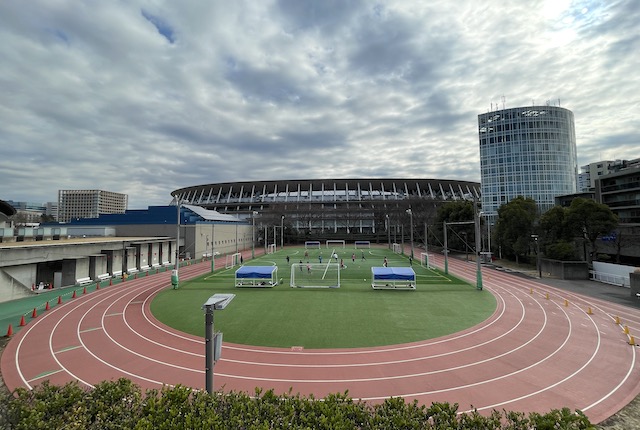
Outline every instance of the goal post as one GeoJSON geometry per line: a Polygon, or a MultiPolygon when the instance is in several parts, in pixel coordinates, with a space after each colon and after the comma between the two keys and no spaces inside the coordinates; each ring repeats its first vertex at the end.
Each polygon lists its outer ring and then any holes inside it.
{"type": "Polygon", "coordinates": [[[428,253],[425,252],[421,252],[420,255],[420,260],[421,266],[425,267],[426,268],[431,268],[429,261],[429,257],[428,253]]]}
{"type": "Polygon", "coordinates": [[[397,254],[401,254],[403,253],[402,249],[402,245],[397,243],[393,243],[393,252],[397,254]]]}
{"type": "Polygon", "coordinates": [[[232,268],[240,264],[240,259],[241,253],[233,253],[235,254],[230,254],[226,255],[225,268],[228,269],[232,268]]]}
{"type": "Polygon", "coordinates": [[[290,286],[293,288],[340,288],[340,263],[294,263],[291,267],[291,275],[290,286]]]}
{"type": "Polygon", "coordinates": [[[321,249],[321,242],[319,241],[305,241],[305,249],[321,249]]]}
{"type": "Polygon", "coordinates": [[[326,240],[326,247],[327,249],[336,245],[341,245],[342,249],[346,247],[346,241],[344,240],[326,240]]]}
{"type": "Polygon", "coordinates": [[[276,251],[276,244],[270,244],[268,245],[267,254],[274,254],[276,251]]]}
{"type": "Polygon", "coordinates": [[[369,249],[371,248],[371,244],[370,241],[355,241],[354,244],[355,249],[369,249]]]}

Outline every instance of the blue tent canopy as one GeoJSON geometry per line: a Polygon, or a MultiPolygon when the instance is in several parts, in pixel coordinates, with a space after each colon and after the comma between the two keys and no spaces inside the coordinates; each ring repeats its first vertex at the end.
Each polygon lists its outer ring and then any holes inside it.
{"type": "Polygon", "coordinates": [[[400,267],[373,267],[372,270],[374,279],[385,280],[415,280],[415,273],[412,268],[400,267]]]}
{"type": "Polygon", "coordinates": [[[241,266],[235,273],[235,287],[272,287],[277,285],[277,266],[273,265],[274,266],[241,266]]]}
{"type": "Polygon", "coordinates": [[[372,288],[377,289],[416,289],[416,275],[412,268],[408,267],[372,267],[372,288]]]}
{"type": "Polygon", "coordinates": [[[277,266],[242,266],[237,270],[235,274],[236,278],[261,279],[271,279],[273,272],[277,270],[277,266]]]}

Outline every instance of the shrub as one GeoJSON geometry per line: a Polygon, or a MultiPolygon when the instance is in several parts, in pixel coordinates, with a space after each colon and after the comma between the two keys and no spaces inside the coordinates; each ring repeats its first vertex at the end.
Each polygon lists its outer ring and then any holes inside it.
{"type": "Polygon", "coordinates": [[[63,428],[68,429],[199,429],[203,428],[230,429],[355,429],[366,430],[387,429],[530,430],[557,429],[578,430],[595,429],[584,414],[567,409],[553,410],[545,414],[531,413],[528,417],[519,412],[493,411],[488,415],[482,415],[476,411],[469,413],[458,413],[458,404],[434,403],[428,407],[415,402],[407,403],[401,398],[390,398],[377,405],[351,399],[347,393],[329,395],[321,400],[288,394],[276,396],[273,391],[256,391],[254,396],[235,392],[227,393],[217,392],[212,395],[182,386],[166,387],[160,390],[149,390],[143,395],[140,389],[129,380],[120,379],[101,383],[91,390],[82,389],[76,382],[57,387],[46,382],[31,391],[19,388],[12,395],[0,394],[0,428],[31,429],[63,428]]]}

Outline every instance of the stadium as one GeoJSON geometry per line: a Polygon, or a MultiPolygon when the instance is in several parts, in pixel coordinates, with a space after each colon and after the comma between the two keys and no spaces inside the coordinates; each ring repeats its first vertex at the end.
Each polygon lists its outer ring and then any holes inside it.
{"type": "Polygon", "coordinates": [[[411,222],[418,237],[422,237],[428,225],[432,224],[438,205],[449,201],[480,199],[480,184],[476,182],[440,179],[422,179],[400,178],[393,179],[371,178],[356,179],[323,179],[229,182],[190,186],[173,191],[171,195],[183,204],[188,204],[256,220],[261,242],[274,243],[273,237],[279,238],[286,243],[301,243],[305,240],[337,238],[351,240],[369,240],[376,243],[399,242],[409,235],[411,222]]]}

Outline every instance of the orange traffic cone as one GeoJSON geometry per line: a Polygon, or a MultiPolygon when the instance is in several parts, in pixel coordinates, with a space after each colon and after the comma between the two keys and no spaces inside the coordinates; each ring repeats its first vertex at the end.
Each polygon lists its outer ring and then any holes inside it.
{"type": "Polygon", "coordinates": [[[74,289],[72,296],[72,298],[76,298],[77,297],[76,292],[74,289]]]}
{"type": "Polygon", "coordinates": [[[63,302],[62,303],[62,298],[60,295],[58,298],[57,304],[62,304],[63,302]]]}
{"type": "Polygon", "coordinates": [[[32,318],[36,318],[37,316],[37,310],[35,307],[32,312],[32,318]]]}
{"type": "Polygon", "coordinates": [[[82,293],[83,295],[87,293],[86,287],[87,286],[83,287],[83,292],[82,293]]]}
{"type": "Polygon", "coordinates": [[[45,311],[51,310],[50,309],[50,305],[48,301],[47,300],[45,307],[45,311]]]}
{"type": "Polygon", "coordinates": [[[109,282],[109,286],[112,286],[113,285],[112,281],[113,283],[112,278],[110,278],[109,282]]]}
{"type": "Polygon", "coordinates": [[[26,325],[26,323],[24,315],[22,315],[21,318],[20,325],[21,327],[26,325]]]}
{"type": "Polygon", "coordinates": [[[6,337],[11,337],[13,334],[13,329],[11,324],[9,324],[8,329],[6,335],[6,337]]]}

